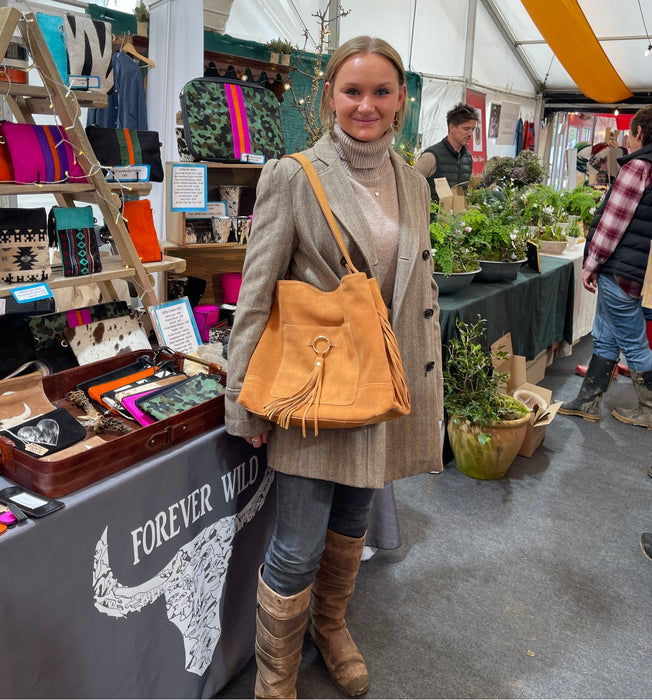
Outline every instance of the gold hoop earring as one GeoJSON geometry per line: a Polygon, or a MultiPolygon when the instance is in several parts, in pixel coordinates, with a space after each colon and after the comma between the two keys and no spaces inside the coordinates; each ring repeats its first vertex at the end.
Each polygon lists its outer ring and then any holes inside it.
{"type": "Polygon", "coordinates": [[[399,128],[400,124],[398,117],[398,112],[395,112],[395,116],[393,121],[392,123],[392,127],[396,130],[399,128]]]}

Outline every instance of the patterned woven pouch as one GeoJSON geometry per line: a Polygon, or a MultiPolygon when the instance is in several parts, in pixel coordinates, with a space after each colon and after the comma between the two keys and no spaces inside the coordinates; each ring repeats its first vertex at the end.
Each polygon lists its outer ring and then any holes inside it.
{"type": "Polygon", "coordinates": [[[46,214],[44,208],[29,209],[25,208],[0,208],[0,281],[11,284],[35,283],[47,280],[51,272],[48,247],[48,235],[46,225],[46,214]]]}
{"type": "Polygon", "coordinates": [[[65,277],[72,277],[88,275],[101,271],[102,265],[95,233],[93,212],[91,206],[77,207],[56,207],[51,208],[49,220],[50,240],[55,241],[59,248],[65,277]]]}

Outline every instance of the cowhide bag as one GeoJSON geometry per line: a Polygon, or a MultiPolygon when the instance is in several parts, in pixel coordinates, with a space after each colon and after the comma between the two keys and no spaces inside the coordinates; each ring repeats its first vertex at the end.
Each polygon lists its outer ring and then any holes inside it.
{"type": "Polygon", "coordinates": [[[64,331],[65,336],[80,365],[87,364],[137,350],[150,350],[151,346],[147,335],[135,316],[123,316],[121,317],[69,328],[64,331]]]}
{"type": "Polygon", "coordinates": [[[71,13],[65,13],[63,17],[63,29],[67,58],[67,68],[68,76],[98,76],[100,80],[100,92],[107,93],[113,87],[114,79],[112,67],[112,28],[110,23],[71,13]]]}

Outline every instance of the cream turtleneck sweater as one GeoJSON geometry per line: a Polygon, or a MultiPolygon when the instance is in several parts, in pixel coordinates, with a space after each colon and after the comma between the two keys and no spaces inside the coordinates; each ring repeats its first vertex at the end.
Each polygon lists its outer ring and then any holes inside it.
{"type": "Polygon", "coordinates": [[[394,135],[390,130],[378,140],[366,142],[356,140],[351,137],[336,123],[333,128],[332,137],[334,146],[350,179],[353,189],[371,229],[379,265],[376,275],[382,296],[388,308],[391,307],[398,253],[399,225],[399,209],[395,173],[390,159],[389,150],[394,135]]]}

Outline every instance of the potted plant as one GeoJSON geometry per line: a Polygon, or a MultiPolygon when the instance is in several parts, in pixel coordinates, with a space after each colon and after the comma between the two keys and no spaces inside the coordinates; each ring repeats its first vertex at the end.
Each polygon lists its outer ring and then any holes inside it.
{"type": "Polygon", "coordinates": [[[291,43],[285,40],[279,38],[268,41],[267,45],[270,50],[270,62],[285,65],[290,65],[290,55],[295,50],[295,46],[291,43]]]}
{"type": "MultiPolygon", "coordinates": [[[[527,429],[530,411],[525,405],[503,392],[507,375],[494,371],[494,357],[489,349],[485,349],[486,343],[484,328],[485,320],[480,318],[475,324],[468,324],[458,319],[456,323],[459,337],[448,342],[448,359],[444,367],[444,405],[448,416],[447,429],[457,468],[466,475],[480,479],[499,479],[506,473],[522,445],[527,429]]],[[[500,349],[496,354],[496,360],[504,360],[508,355],[500,349]]]]}
{"type": "Polygon", "coordinates": [[[539,229],[538,238],[538,242],[539,248],[542,253],[557,255],[562,253],[567,248],[567,237],[566,230],[561,224],[547,224],[539,229]]]}
{"type": "Polygon", "coordinates": [[[140,36],[148,36],[148,25],[150,17],[149,11],[143,0],[140,0],[134,9],[134,14],[136,18],[137,26],[137,34],[140,36]]]}
{"type": "Polygon", "coordinates": [[[488,189],[476,188],[473,195],[473,206],[468,209],[466,220],[471,228],[467,241],[477,254],[481,270],[476,279],[479,281],[490,282],[515,279],[518,271],[527,258],[527,243],[529,231],[520,213],[519,200],[514,190],[508,187],[488,189]],[[473,211],[477,211],[484,216],[474,219],[473,211]]]}
{"type": "Polygon", "coordinates": [[[545,172],[538,157],[533,151],[523,150],[515,158],[494,156],[487,163],[484,170],[483,184],[487,187],[494,185],[505,187],[520,188],[531,184],[543,182],[545,172]]]}
{"type": "Polygon", "coordinates": [[[566,232],[568,241],[567,242],[568,246],[573,246],[581,243],[585,241],[582,224],[576,216],[575,219],[571,221],[569,227],[566,232]]]}
{"type": "Polygon", "coordinates": [[[480,270],[475,250],[467,243],[466,238],[472,230],[465,221],[466,212],[454,215],[443,212],[437,204],[433,203],[430,210],[437,216],[430,224],[430,235],[435,273],[434,277],[438,285],[440,294],[451,294],[464,288],[470,284],[475,276],[480,270]]]}
{"type": "Polygon", "coordinates": [[[582,222],[586,230],[590,224],[592,219],[604,193],[587,185],[581,184],[563,194],[565,210],[568,214],[578,216],[582,222]]]}

